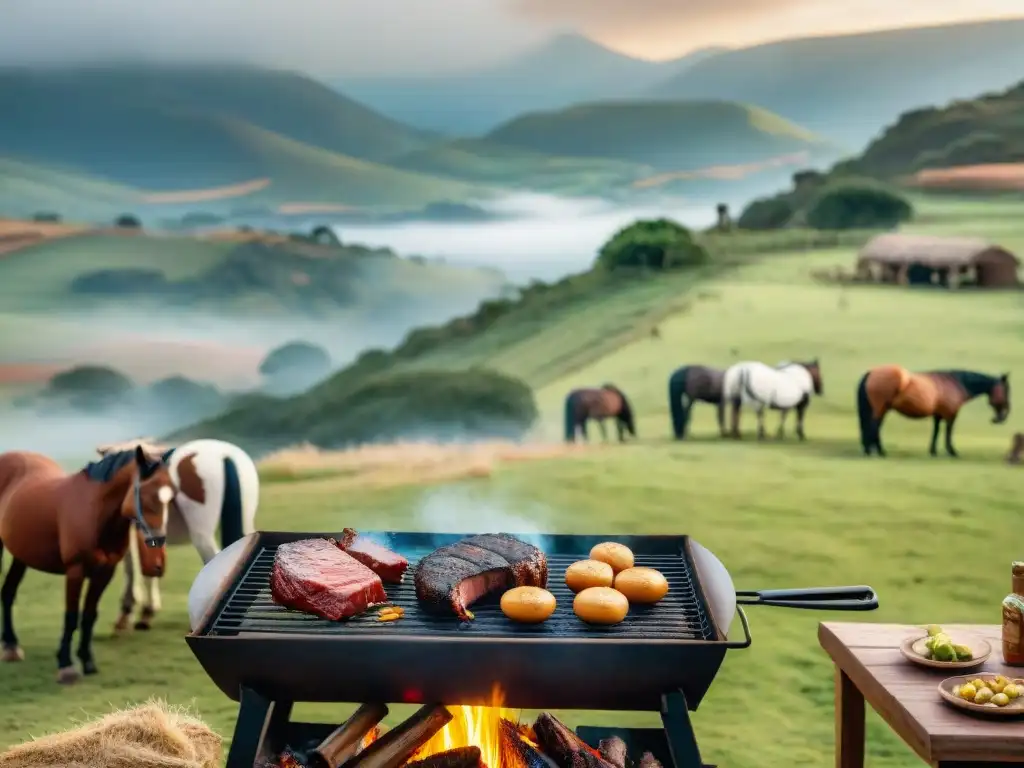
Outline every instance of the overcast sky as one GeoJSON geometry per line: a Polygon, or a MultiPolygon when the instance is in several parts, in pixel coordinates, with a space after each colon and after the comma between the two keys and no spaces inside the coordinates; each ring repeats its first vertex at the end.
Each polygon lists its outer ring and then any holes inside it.
{"type": "Polygon", "coordinates": [[[579,30],[609,46],[645,58],[669,58],[709,44],[742,45],[787,37],[1019,15],[1024,15],[1023,0],[0,0],[0,64],[142,57],[184,61],[217,58],[301,69],[320,76],[420,73],[470,69],[514,54],[558,31],[579,30]]]}

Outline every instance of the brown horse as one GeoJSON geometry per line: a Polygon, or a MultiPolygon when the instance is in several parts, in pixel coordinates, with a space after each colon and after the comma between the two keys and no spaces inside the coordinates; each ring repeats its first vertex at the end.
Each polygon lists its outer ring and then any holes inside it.
{"type": "Polygon", "coordinates": [[[724,420],[725,416],[725,403],[722,397],[722,392],[725,370],[698,365],[680,367],[670,376],[668,389],[670,409],[675,439],[684,439],[692,407],[698,401],[717,405],[717,416],[720,433],[724,438],[726,432],[724,420]]]}
{"type": "Polygon", "coordinates": [[[597,419],[604,440],[608,440],[604,419],[615,418],[620,442],[624,442],[625,430],[635,437],[636,433],[633,411],[626,395],[613,384],[605,384],[600,388],[577,389],[570,392],[565,401],[565,442],[575,442],[577,431],[581,432],[584,440],[589,440],[587,429],[587,420],[597,419]]]}
{"type": "Polygon", "coordinates": [[[167,516],[177,491],[163,461],[149,457],[139,445],[134,449],[111,454],[69,476],[53,459],[31,452],[0,453],[0,557],[5,548],[13,558],[0,592],[2,607],[2,661],[18,661],[24,658],[13,624],[12,611],[19,585],[28,568],[65,576],[65,622],[58,652],[58,682],[71,683],[80,677],[72,662],[71,645],[75,629],[81,629],[77,654],[85,674],[96,674],[91,645],[99,601],[129,545],[133,523],[143,535],[142,568],[150,576],[161,576],[164,569],[167,516]],[[90,580],[81,614],[79,610],[84,580],[90,580]]]}
{"type": "Polygon", "coordinates": [[[1007,374],[992,376],[976,372],[960,370],[946,370],[912,373],[897,365],[886,365],[871,369],[862,378],[858,386],[857,401],[862,445],[865,455],[870,455],[873,449],[881,456],[886,456],[880,438],[880,428],[885,415],[892,409],[912,419],[933,418],[933,431],[930,446],[930,455],[937,456],[937,443],[941,422],[946,423],[945,440],[946,452],[954,458],[958,455],[952,444],[952,432],[958,413],[965,403],[982,394],[987,394],[989,403],[994,412],[993,424],[1005,423],[1010,410],[1010,388],[1007,374]]]}

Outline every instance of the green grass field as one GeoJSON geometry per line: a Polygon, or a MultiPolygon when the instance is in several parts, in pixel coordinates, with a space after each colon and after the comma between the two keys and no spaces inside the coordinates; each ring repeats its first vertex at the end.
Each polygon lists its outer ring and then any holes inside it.
{"type": "MultiPolygon", "coordinates": [[[[419,514],[428,500],[448,506],[453,528],[479,528],[482,509],[528,517],[550,532],[689,533],[723,559],[740,589],[868,583],[880,593],[881,610],[869,616],[751,608],[753,647],[732,653],[694,721],[705,761],[725,766],[822,766],[833,762],[833,672],[815,637],[818,621],[843,619],[917,623],[999,622],[999,602],[1009,587],[1009,564],[1018,557],[1020,473],[1001,462],[1016,422],[994,428],[983,401],[968,405],[956,428],[961,460],[926,455],[930,424],[891,418],[884,427],[889,459],[862,458],[857,437],[853,392],[861,372],[873,365],[895,361],[913,368],[953,366],[1024,375],[1024,349],[1020,344],[1021,295],[870,288],[841,290],[809,281],[809,270],[853,262],[851,248],[773,255],[706,283],[667,285],[556,314],[526,334],[498,327],[476,342],[490,349],[488,355],[463,354],[528,374],[538,391],[546,437],[559,437],[561,400],[572,386],[614,381],[628,392],[639,415],[639,442],[566,459],[505,465],[489,479],[376,491],[342,488],[338,477],[264,484],[258,526],[265,529],[413,528],[421,526],[419,514]],[[721,442],[715,434],[713,409],[697,406],[690,442],[671,442],[665,391],[668,374],[684,363],[727,364],[742,357],[775,361],[820,355],[825,392],[808,410],[806,443],[752,440],[753,417],[747,416],[744,442],[721,442]],[[634,326],[641,313],[673,308],[673,301],[686,308],[658,321],[662,338],[623,334],[616,349],[593,343],[590,359],[581,348],[603,323],[634,326]],[[565,349],[574,365],[552,362],[565,349]]],[[[102,674],[69,691],[55,685],[55,653],[62,613],[60,580],[32,572],[23,586],[15,615],[27,661],[0,668],[0,745],[11,744],[156,693],[195,707],[228,737],[237,708],[209,682],[181,639],[187,628],[186,593],[200,560],[189,548],[173,549],[157,629],[114,640],[108,637],[122,583],[118,580],[105,598],[96,648],[102,674]]],[[[869,716],[868,752],[871,768],[909,768],[920,763],[874,715],[869,716]]],[[[974,232],[983,213],[977,205],[943,202],[938,223],[926,214],[918,228],[974,232]]],[[[573,713],[563,715],[572,723],[657,725],[655,713],[573,713]]],[[[302,705],[297,715],[340,722],[351,707],[302,705]]],[[[1005,202],[1002,211],[1020,221],[1024,205],[1005,202]]],[[[1021,245],[1024,229],[1004,235],[1021,245]]]]}

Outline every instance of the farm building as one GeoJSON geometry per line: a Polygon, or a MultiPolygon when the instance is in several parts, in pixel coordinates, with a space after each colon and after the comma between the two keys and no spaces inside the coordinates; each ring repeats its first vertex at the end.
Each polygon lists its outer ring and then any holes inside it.
{"type": "Polygon", "coordinates": [[[981,239],[945,237],[891,233],[877,236],[867,243],[859,253],[857,265],[857,280],[909,284],[937,284],[952,288],[967,284],[990,288],[1016,286],[1018,282],[1017,272],[1020,262],[1016,256],[1004,248],[981,239]]]}

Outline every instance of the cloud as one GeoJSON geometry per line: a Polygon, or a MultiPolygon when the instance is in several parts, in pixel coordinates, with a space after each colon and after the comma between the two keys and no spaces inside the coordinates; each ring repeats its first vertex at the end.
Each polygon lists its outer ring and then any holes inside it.
{"type": "Polygon", "coordinates": [[[0,0],[0,64],[59,62],[106,59],[138,59],[178,61],[223,60],[295,68],[322,75],[441,71],[477,66],[518,51],[543,37],[544,28],[524,17],[512,18],[499,2],[471,0],[188,0],[0,0]]]}

